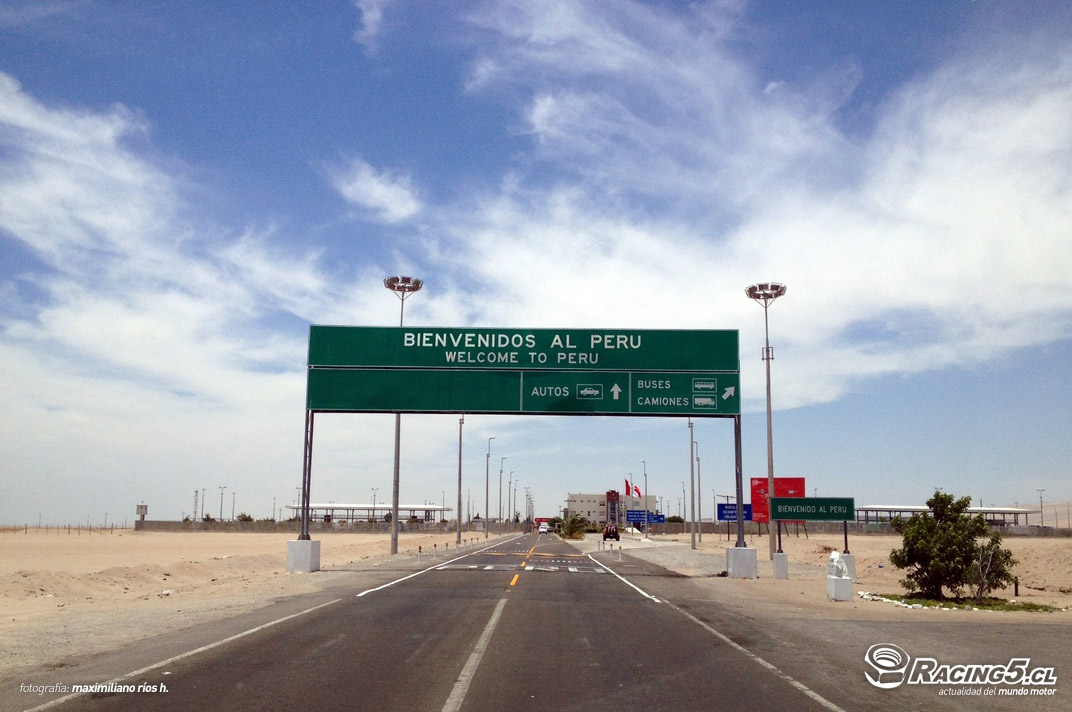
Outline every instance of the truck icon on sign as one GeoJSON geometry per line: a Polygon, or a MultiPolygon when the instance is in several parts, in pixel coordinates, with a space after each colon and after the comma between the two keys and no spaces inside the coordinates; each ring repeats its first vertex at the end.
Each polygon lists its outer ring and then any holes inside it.
{"type": "Polygon", "coordinates": [[[693,397],[693,405],[698,408],[717,408],[717,399],[710,397],[703,396],[699,397],[693,397]]]}

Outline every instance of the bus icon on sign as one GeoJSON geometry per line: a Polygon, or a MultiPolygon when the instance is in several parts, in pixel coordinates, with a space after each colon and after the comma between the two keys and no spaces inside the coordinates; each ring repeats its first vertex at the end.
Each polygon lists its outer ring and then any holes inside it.
{"type": "Polygon", "coordinates": [[[693,379],[693,391],[713,391],[717,390],[717,381],[713,379],[693,379]]]}

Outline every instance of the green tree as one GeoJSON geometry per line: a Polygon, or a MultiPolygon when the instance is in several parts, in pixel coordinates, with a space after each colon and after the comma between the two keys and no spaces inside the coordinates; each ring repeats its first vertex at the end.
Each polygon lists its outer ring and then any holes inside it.
{"type": "Polygon", "coordinates": [[[244,522],[253,522],[254,518],[247,513],[243,512],[236,517],[237,521],[244,522]]]}
{"type": "Polygon", "coordinates": [[[944,598],[943,588],[958,598],[964,586],[973,584],[977,598],[1012,581],[1011,567],[1015,564],[1010,552],[1000,548],[1001,533],[989,534],[989,528],[982,515],[971,516],[966,513],[971,501],[970,497],[955,499],[953,495],[937,491],[927,502],[930,511],[917,514],[906,520],[897,515],[890,523],[903,538],[902,548],[891,551],[890,560],[895,567],[907,570],[907,576],[900,582],[908,592],[935,599],[944,598]],[[977,541],[989,536],[983,545],[977,541]]]}
{"type": "Polygon", "coordinates": [[[976,560],[969,577],[968,582],[973,589],[976,601],[980,601],[992,591],[1012,584],[1015,578],[1012,572],[1012,567],[1017,563],[1010,550],[1001,548],[1001,542],[1002,538],[1000,532],[993,532],[987,542],[979,546],[976,560]]]}

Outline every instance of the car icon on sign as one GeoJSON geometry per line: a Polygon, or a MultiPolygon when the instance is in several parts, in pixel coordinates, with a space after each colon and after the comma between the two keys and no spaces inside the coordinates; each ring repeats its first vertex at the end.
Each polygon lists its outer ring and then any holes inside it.
{"type": "Polygon", "coordinates": [[[591,387],[584,387],[579,390],[579,394],[583,396],[597,396],[601,393],[598,389],[591,387]]]}

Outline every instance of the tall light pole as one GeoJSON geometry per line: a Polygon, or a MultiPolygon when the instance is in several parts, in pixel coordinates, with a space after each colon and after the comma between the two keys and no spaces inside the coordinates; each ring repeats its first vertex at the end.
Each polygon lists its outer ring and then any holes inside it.
{"type": "Polygon", "coordinates": [[[458,468],[458,484],[457,507],[457,531],[456,544],[460,547],[462,538],[461,534],[462,526],[462,449],[463,436],[464,415],[462,415],[459,420],[458,468]]]}
{"type": "Polygon", "coordinates": [[[511,493],[513,488],[513,477],[514,471],[510,471],[508,478],[507,495],[507,516],[511,521],[511,531],[512,529],[513,512],[512,505],[511,493]]]}
{"type": "Polygon", "coordinates": [[[1042,495],[1045,489],[1038,489],[1036,490],[1039,494],[1040,506],[1040,527],[1044,526],[1043,503],[1043,499],[1042,495]]]}
{"type": "MultiPolygon", "coordinates": [[[[773,358],[773,352],[769,343],[769,331],[768,308],[773,301],[786,293],[787,289],[784,284],[773,282],[753,284],[745,289],[746,295],[761,305],[764,310],[765,344],[762,354],[762,358],[766,365],[766,401],[767,423],[768,477],[767,497],[768,501],[768,513],[770,509],[770,499],[774,494],[774,476],[772,428],[771,383],[771,368],[770,363],[773,358]]],[[[769,545],[771,561],[776,551],[776,537],[768,519],[769,545]]]]}
{"type": "Polygon", "coordinates": [[[490,499],[489,472],[490,464],[490,456],[491,440],[495,439],[495,435],[488,438],[488,446],[486,460],[486,492],[485,515],[483,524],[485,531],[485,539],[488,539],[489,535],[489,527],[488,523],[490,499]]]}
{"type": "Polygon", "coordinates": [[[690,501],[689,512],[691,523],[690,527],[691,537],[691,549],[695,550],[697,548],[696,513],[696,498],[695,491],[696,487],[695,476],[695,468],[694,455],[695,441],[693,438],[694,428],[690,417],[688,421],[690,444],[690,501]]]}
{"type": "Polygon", "coordinates": [[[222,522],[223,519],[222,514],[223,510],[224,490],[228,487],[224,486],[218,486],[221,491],[221,496],[220,513],[219,517],[222,522]]]}
{"type": "Polygon", "coordinates": [[[508,456],[502,456],[500,462],[499,478],[498,501],[499,536],[502,534],[502,479],[504,463],[508,456]]]}
{"type": "MultiPolygon", "coordinates": [[[[398,552],[398,510],[399,502],[400,442],[401,414],[396,412],[395,426],[392,506],[391,537],[390,553],[395,556],[398,552]]],[[[400,300],[400,319],[399,326],[402,327],[404,316],[404,303],[407,297],[420,290],[423,285],[423,280],[406,276],[393,276],[385,278],[383,285],[397,295],[400,300]]]]}
{"type": "Polygon", "coordinates": [[[372,509],[373,529],[375,529],[375,522],[377,521],[376,508],[376,499],[377,495],[378,487],[371,488],[372,494],[372,509]]]}
{"type": "Polygon", "coordinates": [[[643,467],[644,489],[644,493],[642,496],[642,500],[645,511],[645,536],[650,539],[650,519],[649,508],[647,504],[649,494],[646,469],[646,461],[642,460],[641,461],[643,467]]]}
{"type": "Polygon", "coordinates": [[[695,442],[696,479],[697,499],[697,518],[699,522],[698,541],[702,543],[702,493],[701,460],[699,455],[698,442],[695,442]]]}

